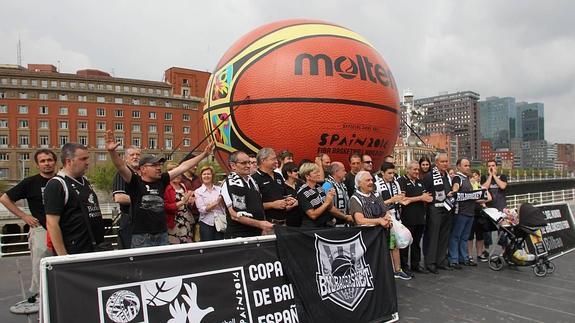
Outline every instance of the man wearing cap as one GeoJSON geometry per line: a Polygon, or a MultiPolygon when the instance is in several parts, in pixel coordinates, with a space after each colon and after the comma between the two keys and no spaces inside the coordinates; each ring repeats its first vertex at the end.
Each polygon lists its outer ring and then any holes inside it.
{"type": "Polygon", "coordinates": [[[166,245],[168,244],[167,225],[164,207],[164,192],[171,179],[182,174],[196,165],[203,159],[208,156],[213,148],[212,144],[207,145],[203,152],[197,156],[183,162],[177,167],[167,172],[162,172],[162,168],[165,158],[149,155],[142,157],[139,162],[140,174],[133,173],[121,158],[116,150],[120,143],[114,141],[113,131],[107,131],[106,147],[116,168],[127,184],[127,192],[130,197],[133,219],[132,217],[133,228],[131,244],[132,248],[166,245]]]}

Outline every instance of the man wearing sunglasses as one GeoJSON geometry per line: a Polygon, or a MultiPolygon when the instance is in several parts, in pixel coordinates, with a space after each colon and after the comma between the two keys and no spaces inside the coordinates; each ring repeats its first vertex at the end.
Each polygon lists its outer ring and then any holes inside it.
{"type": "Polygon", "coordinates": [[[371,156],[364,154],[361,158],[361,164],[362,170],[366,171],[373,175],[373,162],[371,156]]]}
{"type": "Polygon", "coordinates": [[[245,152],[237,151],[231,154],[228,161],[232,170],[235,170],[228,175],[224,182],[221,193],[227,206],[227,227],[225,235],[226,239],[232,238],[257,236],[271,233],[273,229],[273,223],[266,221],[264,207],[258,186],[254,180],[250,175],[250,158],[245,152]]]}

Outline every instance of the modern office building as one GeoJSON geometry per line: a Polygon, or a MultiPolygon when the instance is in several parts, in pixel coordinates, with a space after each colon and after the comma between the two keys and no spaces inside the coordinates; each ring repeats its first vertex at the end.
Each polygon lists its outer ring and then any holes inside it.
{"type": "Polygon", "coordinates": [[[541,169],[547,168],[548,164],[548,145],[547,141],[543,140],[534,140],[530,141],[523,141],[523,154],[522,167],[541,169]]]}
{"type": "Polygon", "coordinates": [[[521,138],[524,141],[532,141],[545,140],[544,125],[544,103],[537,103],[517,102],[517,108],[518,122],[517,137],[521,138]]]}
{"type": "Polygon", "coordinates": [[[143,149],[144,153],[161,154],[172,160],[178,161],[190,151],[203,137],[203,126],[200,105],[210,73],[180,68],[170,68],[165,73],[165,82],[119,78],[98,70],[79,70],[75,74],[61,73],[52,65],[29,64],[27,68],[16,65],[0,65],[0,179],[17,180],[27,175],[32,165],[34,151],[39,148],[49,148],[59,153],[59,147],[68,142],[77,142],[89,147],[92,163],[103,163],[109,159],[105,146],[105,132],[112,129],[116,140],[122,142],[122,146],[136,146],[143,149]]]}
{"type": "Polygon", "coordinates": [[[453,129],[452,133],[457,139],[457,153],[456,158],[470,158],[475,161],[480,159],[480,141],[479,110],[478,106],[479,94],[471,91],[441,94],[437,96],[418,99],[414,101],[415,106],[424,109],[424,118],[425,128],[424,135],[429,135],[433,133],[447,133],[447,129],[453,129]]]}
{"type": "Polygon", "coordinates": [[[490,140],[493,150],[502,149],[511,149],[511,139],[516,138],[517,121],[517,112],[515,98],[511,97],[489,97],[483,101],[479,101],[479,107],[480,129],[482,140],[490,140]]]}

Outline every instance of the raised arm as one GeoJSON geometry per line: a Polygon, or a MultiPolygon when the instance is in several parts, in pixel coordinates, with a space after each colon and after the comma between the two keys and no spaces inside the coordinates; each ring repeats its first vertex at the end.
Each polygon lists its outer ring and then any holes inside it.
{"type": "Polygon", "coordinates": [[[214,147],[214,143],[209,143],[199,155],[183,162],[175,168],[169,171],[170,179],[172,179],[184,173],[193,167],[197,165],[205,158],[212,153],[214,147]]]}
{"type": "Polygon", "coordinates": [[[120,144],[120,142],[115,142],[113,133],[110,129],[106,133],[106,148],[108,151],[112,161],[114,165],[120,174],[120,176],[127,182],[125,183],[130,183],[132,175],[132,173],[126,165],[125,163],[120,157],[116,149],[120,144]]]}

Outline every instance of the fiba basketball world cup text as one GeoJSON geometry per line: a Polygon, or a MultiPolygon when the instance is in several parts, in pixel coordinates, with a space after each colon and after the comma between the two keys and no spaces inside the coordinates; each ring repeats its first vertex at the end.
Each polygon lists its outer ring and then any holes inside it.
{"type": "Polygon", "coordinates": [[[367,56],[355,55],[355,61],[352,57],[342,56],[338,57],[334,60],[330,57],[324,54],[313,55],[308,53],[302,53],[295,58],[295,66],[294,71],[295,75],[303,75],[303,64],[304,60],[308,61],[310,75],[319,75],[319,64],[322,60],[326,76],[333,76],[334,69],[340,77],[350,80],[355,78],[359,75],[360,80],[365,81],[369,81],[373,83],[378,83],[385,87],[395,88],[394,82],[390,71],[385,69],[381,64],[373,64],[367,56]]]}
{"type": "Polygon", "coordinates": [[[368,288],[373,287],[371,279],[372,276],[370,268],[364,268],[360,270],[353,270],[346,274],[341,276],[317,274],[318,285],[321,297],[324,297],[342,290],[360,288],[368,288]]]}

